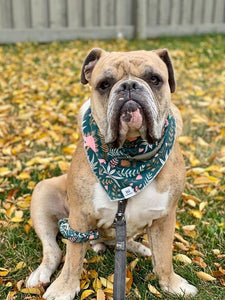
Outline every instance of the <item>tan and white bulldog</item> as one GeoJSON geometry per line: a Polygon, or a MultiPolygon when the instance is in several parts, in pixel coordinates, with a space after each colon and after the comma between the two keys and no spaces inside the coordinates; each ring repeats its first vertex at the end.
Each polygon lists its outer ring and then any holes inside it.
{"type": "MultiPolygon", "coordinates": [[[[81,126],[83,116],[88,107],[91,106],[92,115],[107,144],[117,148],[121,148],[125,140],[140,136],[150,144],[154,143],[162,137],[164,123],[171,108],[176,121],[176,139],[171,153],[165,165],[152,182],[144,189],[129,199],[126,208],[127,234],[127,245],[128,251],[133,251],[145,256],[152,256],[154,271],[158,275],[160,285],[163,291],[179,294],[193,295],[197,294],[197,289],[180,276],[174,273],[172,263],[172,247],[174,235],[176,204],[182,193],[185,182],[185,164],[177,141],[182,129],[182,122],[180,114],[176,106],[171,103],[171,95],[175,90],[175,83],[173,67],[167,49],[152,51],[116,52],[109,53],[97,48],[89,53],[84,62],[81,75],[81,83],[91,85],[91,99],[84,104],[80,111],[79,118],[81,126]],[[148,235],[151,249],[133,240],[136,236],[145,231],[148,235]]],[[[102,240],[91,243],[95,251],[103,250],[106,244],[112,244],[115,238],[115,230],[112,226],[117,209],[117,202],[109,200],[105,191],[94,175],[89,164],[84,148],[84,142],[81,136],[68,174],[40,182],[36,187],[33,194],[31,205],[31,215],[36,233],[40,238],[43,245],[43,260],[39,267],[31,274],[27,282],[27,287],[31,287],[41,283],[46,284],[50,282],[50,278],[58,266],[61,260],[61,251],[56,241],[58,230],[57,221],[62,218],[68,218],[70,227],[79,232],[86,232],[92,229],[98,228],[102,235],[102,240]]],[[[47,299],[66,300],[73,299],[80,290],[80,279],[84,257],[89,243],[73,243],[68,241],[67,245],[65,262],[60,275],[48,288],[43,297],[47,299]]]]}

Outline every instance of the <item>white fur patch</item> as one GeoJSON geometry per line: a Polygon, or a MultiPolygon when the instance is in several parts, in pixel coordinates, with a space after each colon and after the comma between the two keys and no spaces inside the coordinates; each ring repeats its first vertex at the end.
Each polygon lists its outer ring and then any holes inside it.
{"type": "MultiPolygon", "coordinates": [[[[163,193],[157,192],[155,186],[154,181],[145,188],[145,189],[134,196],[128,199],[128,202],[126,210],[127,230],[127,236],[130,237],[140,232],[140,230],[147,226],[151,226],[153,220],[161,217],[167,213],[168,202],[169,194],[169,190],[163,193]]],[[[112,224],[114,220],[115,215],[117,211],[117,207],[118,203],[115,201],[110,201],[106,193],[103,189],[100,183],[96,183],[95,187],[93,203],[95,208],[96,216],[98,220],[98,227],[109,228],[112,224]]]]}

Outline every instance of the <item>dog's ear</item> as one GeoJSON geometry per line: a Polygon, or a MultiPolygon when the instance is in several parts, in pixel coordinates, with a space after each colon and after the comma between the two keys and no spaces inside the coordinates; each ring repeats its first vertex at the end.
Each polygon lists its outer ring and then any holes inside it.
{"type": "Polygon", "coordinates": [[[176,83],[175,79],[174,70],[171,59],[168,52],[168,49],[160,49],[158,50],[154,50],[154,51],[163,61],[166,65],[168,70],[169,78],[168,80],[169,82],[171,93],[175,92],[176,87],[176,83]]]}
{"type": "Polygon", "coordinates": [[[103,52],[106,52],[100,48],[93,48],[86,57],[83,64],[81,72],[81,83],[85,85],[86,84],[90,81],[92,72],[97,62],[101,56],[103,52]]]}

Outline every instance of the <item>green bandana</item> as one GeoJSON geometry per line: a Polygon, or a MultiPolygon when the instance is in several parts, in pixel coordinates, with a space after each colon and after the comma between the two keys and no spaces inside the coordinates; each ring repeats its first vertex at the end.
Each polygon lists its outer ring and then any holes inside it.
{"type": "Polygon", "coordinates": [[[122,200],[133,196],[147,186],[158,174],[166,162],[172,150],[175,139],[175,134],[176,124],[171,110],[170,112],[164,126],[164,134],[162,138],[153,145],[148,144],[147,142],[140,137],[138,137],[133,141],[125,141],[122,148],[117,149],[111,147],[105,143],[103,135],[100,132],[91,112],[90,106],[85,113],[83,118],[82,127],[84,142],[84,146],[91,168],[99,181],[111,200],[122,200]]]}

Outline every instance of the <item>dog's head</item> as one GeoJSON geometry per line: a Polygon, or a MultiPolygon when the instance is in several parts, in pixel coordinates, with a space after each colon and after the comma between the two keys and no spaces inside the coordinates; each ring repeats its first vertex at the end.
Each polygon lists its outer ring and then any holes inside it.
{"type": "Polygon", "coordinates": [[[89,83],[91,87],[91,107],[93,116],[106,142],[116,147],[121,147],[126,138],[130,138],[140,136],[151,144],[161,138],[163,131],[163,126],[167,117],[170,106],[171,99],[171,95],[175,90],[175,83],[173,67],[167,49],[151,51],[115,52],[107,52],[99,48],[90,51],[85,60],[82,69],[81,78],[81,82],[85,84],[89,83]]]}

